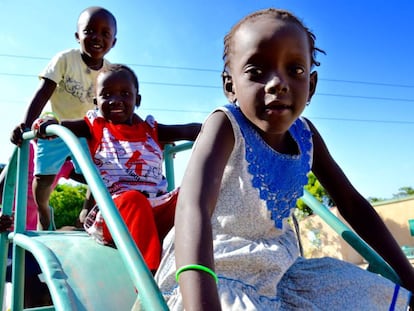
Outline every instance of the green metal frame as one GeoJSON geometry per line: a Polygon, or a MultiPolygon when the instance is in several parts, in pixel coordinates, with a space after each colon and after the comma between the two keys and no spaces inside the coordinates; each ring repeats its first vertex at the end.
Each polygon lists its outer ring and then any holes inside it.
{"type": "Polygon", "coordinates": [[[408,222],[409,229],[411,237],[412,236],[414,236],[414,219],[409,219],[408,222]]]}
{"type": "MultiPolygon", "coordinates": [[[[3,198],[3,213],[11,215],[12,211],[14,192],[16,193],[15,210],[15,230],[7,236],[3,232],[0,242],[0,258],[5,259],[7,255],[8,243],[13,243],[13,267],[24,267],[24,253],[26,249],[31,251],[37,258],[52,296],[54,308],[45,308],[41,310],[78,310],[73,304],[73,298],[65,279],[60,277],[58,270],[51,271],[57,267],[49,264],[56,262],[54,254],[50,252],[37,241],[30,237],[30,233],[25,231],[27,196],[27,184],[29,140],[34,138],[34,132],[28,132],[23,135],[24,141],[21,147],[15,151],[10,162],[7,167],[7,173],[3,198]]],[[[49,125],[47,129],[47,134],[59,136],[68,146],[79,164],[86,181],[105,219],[121,258],[138,293],[142,305],[145,310],[169,310],[159,290],[138,249],[129,234],[127,228],[111,198],[88,152],[82,149],[78,139],[70,130],[58,125],[49,125]]],[[[12,276],[13,289],[12,294],[12,310],[17,311],[23,310],[24,268],[13,269],[12,276]]],[[[0,294],[4,294],[5,272],[6,266],[2,265],[0,276],[0,294]]],[[[0,305],[3,305],[3,295],[0,295],[0,305]]],[[[38,232],[38,235],[51,233],[38,232]]]]}
{"type": "Polygon", "coordinates": [[[302,200],[318,215],[336,232],[350,245],[368,262],[368,266],[367,270],[380,274],[385,277],[398,284],[401,283],[400,279],[396,273],[388,263],[359,236],[354,231],[335,216],[327,207],[322,204],[305,189],[304,190],[304,194],[302,200]]]}

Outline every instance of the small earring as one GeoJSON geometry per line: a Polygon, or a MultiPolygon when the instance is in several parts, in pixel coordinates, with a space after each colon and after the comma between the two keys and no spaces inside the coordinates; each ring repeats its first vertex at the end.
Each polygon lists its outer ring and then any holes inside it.
{"type": "Polygon", "coordinates": [[[307,101],[306,106],[309,106],[310,105],[310,101],[307,101]]]}

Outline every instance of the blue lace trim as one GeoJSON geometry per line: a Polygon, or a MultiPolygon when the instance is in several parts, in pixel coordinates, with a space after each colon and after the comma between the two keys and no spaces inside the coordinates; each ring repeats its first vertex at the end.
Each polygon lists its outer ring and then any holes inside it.
{"type": "Polygon", "coordinates": [[[275,224],[275,228],[282,229],[284,219],[290,217],[291,211],[296,205],[296,200],[303,196],[303,187],[307,184],[308,180],[307,175],[310,170],[310,153],[312,146],[311,133],[304,123],[301,119],[296,120],[288,131],[298,146],[299,151],[299,155],[293,155],[281,154],[270,147],[261,137],[251,124],[244,116],[238,107],[234,105],[226,105],[225,107],[232,113],[239,124],[241,131],[246,143],[246,153],[245,157],[248,164],[248,172],[253,176],[251,181],[254,188],[259,190],[260,198],[265,201],[271,217],[275,224]]]}

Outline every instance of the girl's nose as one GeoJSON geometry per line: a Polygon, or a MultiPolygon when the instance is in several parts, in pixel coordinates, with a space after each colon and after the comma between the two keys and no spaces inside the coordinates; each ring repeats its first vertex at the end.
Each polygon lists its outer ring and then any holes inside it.
{"type": "Polygon", "coordinates": [[[288,90],[288,86],[280,76],[274,75],[268,81],[265,86],[265,92],[271,94],[275,94],[286,93],[288,90]]]}

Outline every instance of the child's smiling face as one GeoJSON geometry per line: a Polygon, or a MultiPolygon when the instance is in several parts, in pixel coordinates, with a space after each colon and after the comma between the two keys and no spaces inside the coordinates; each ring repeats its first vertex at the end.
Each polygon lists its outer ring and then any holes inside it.
{"type": "Polygon", "coordinates": [[[131,124],[135,107],[140,105],[140,97],[129,72],[123,71],[118,71],[114,72],[108,71],[109,72],[104,72],[98,75],[96,90],[97,93],[96,102],[98,108],[105,119],[115,124],[131,124]]]}
{"type": "Polygon", "coordinates": [[[76,38],[79,42],[82,54],[86,56],[86,60],[102,60],[105,56],[115,44],[116,40],[116,23],[112,15],[103,10],[95,9],[91,9],[90,11],[86,11],[82,13],[79,19],[77,32],[75,34],[76,38]]]}

